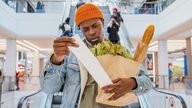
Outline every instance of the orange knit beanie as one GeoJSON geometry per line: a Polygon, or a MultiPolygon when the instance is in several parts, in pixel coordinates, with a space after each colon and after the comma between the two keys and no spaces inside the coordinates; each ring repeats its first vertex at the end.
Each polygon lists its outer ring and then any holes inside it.
{"type": "Polygon", "coordinates": [[[75,22],[77,27],[79,27],[79,25],[83,22],[91,19],[100,18],[104,20],[104,18],[103,14],[100,9],[96,6],[92,4],[87,4],[80,6],[77,10],[77,11],[75,15],[75,22]]]}

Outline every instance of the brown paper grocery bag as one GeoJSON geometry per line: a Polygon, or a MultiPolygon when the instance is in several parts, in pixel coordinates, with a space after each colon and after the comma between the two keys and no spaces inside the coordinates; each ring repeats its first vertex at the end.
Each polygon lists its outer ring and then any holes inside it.
{"type": "MultiPolygon", "coordinates": [[[[100,62],[104,69],[107,73],[111,79],[112,80],[118,78],[127,78],[132,77],[138,75],[140,69],[140,65],[139,63],[132,60],[130,60],[120,56],[104,55],[103,56],[99,56],[97,57],[99,62],[100,62]]],[[[124,106],[133,103],[137,101],[137,96],[133,93],[128,93],[118,99],[114,101],[108,101],[107,99],[113,95],[111,94],[106,94],[100,89],[99,88],[98,94],[96,98],[96,102],[113,106],[124,106]]]]}

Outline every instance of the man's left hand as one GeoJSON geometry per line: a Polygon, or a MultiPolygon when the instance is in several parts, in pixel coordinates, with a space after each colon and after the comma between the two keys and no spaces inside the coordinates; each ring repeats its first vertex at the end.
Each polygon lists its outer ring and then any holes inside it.
{"type": "Polygon", "coordinates": [[[115,100],[126,94],[126,93],[131,91],[132,89],[136,88],[137,84],[135,80],[136,79],[130,78],[118,78],[114,80],[112,80],[113,84],[109,85],[106,86],[101,89],[103,89],[105,93],[110,93],[114,94],[107,100],[115,100]]]}

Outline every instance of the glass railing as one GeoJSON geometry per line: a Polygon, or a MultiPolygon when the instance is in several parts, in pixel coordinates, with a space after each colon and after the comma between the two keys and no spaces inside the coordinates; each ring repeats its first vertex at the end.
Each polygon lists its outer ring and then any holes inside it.
{"type": "Polygon", "coordinates": [[[70,2],[72,1],[69,1],[54,1],[54,0],[52,1],[48,0],[50,1],[42,0],[44,1],[38,0],[3,0],[5,3],[6,4],[14,10],[15,12],[20,13],[63,13],[64,10],[67,5],[66,4],[70,2]]]}
{"type": "MultiPolygon", "coordinates": [[[[85,0],[85,2],[89,3],[93,3],[96,5],[100,6],[104,6],[109,5],[107,4],[111,2],[115,2],[115,3],[123,14],[158,14],[168,7],[171,4],[176,0],[158,0],[151,2],[145,2],[145,0],[136,1],[130,0],[127,1],[123,0],[106,0],[106,2],[102,1],[85,0]]],[[[59,13],[63,11],[63,8],[66,2],[70,2],[75,5],[78,1],[79,0],[75,0],[57,1],[48,1],[44,0],[40,2],[38,1],[40,0],[27,0],[20,2],[22,1],[16,0],[3,0],[7,5],[16,10],[16,12],[23,13],[59,13]]]]}
{"type": "Polygon", "coordinates": [[[35,11],[35,7],[31,1],[29,0],[22,0],[24,1],[16,0],[3,0],[5,3],[6,4],[11,8],[14,10],[16,11],[14,12],[21,13],[34,13],[35,11]]]}
{"type": "MultiPolygon", "coordinates": [[[[162,91],[155,88],[152,89],[152,90],[147,93],[143,95],[139,95],[138,97],[139,101],[135,101],[135,103],[130,105],[131,107],[132,108],[132,106],[140,106],[142,108],[169,108],[174,106],[174,108],[187,108],[187,103],[182,96],[174,93],[162,91]]],[[[17,108],[26,108],[30,106],[30,107],[39,108],[51,108],[52,98],[53,95],[47,95],[39,91],[37,92],[27,96],[22,97],[20,100],[17,108]]]]}
{"type": "Polygon", "coordinates": [[[169,100],[169,104],[167,108],[171,107],[169,106],[174,107],[174,102],[177,101],[179,101],[177,102],[179,103],[175,103],[175,107],[176,105],[177,104],[177,107],[180,108],[187,108],[187,101],[185,100],[184,99],[181,95],[175,93],[163,91],[159,90],[155,88],[153,90],[166,96],[164,98],[168,100],[169,100]],[[179,105],[180,107],[178,107],[179,105]]]}
{"type": "Polygon", "coordinates": [[[182,96],[171,92],[167,92],[153,88],[152,90],[147,93],[143,95],[140,95],[139,97],[139,101],[142,108],[187,108],[187,104],[183,97],[182,96]]]}
{"type": "Polygon", "coordinates": [[[14,9],[15,11],[16,7],[16,0],[1,0],[3,1],[10,7],[14,9]]]}
{"type": "Polygon", "coordinates": [[[40,86],[39,81],[39,77],[25,76],[21,76],[16,78],[15,76],[4,76],[3,79],[3,81],[1,77],[0,78],[0,91],[1,99],[0,97],[1,108],[7,108],[5,107],[9,106],[13,108],[17,108],[16,107],[18,103],[17,103],[20,97],[31,94],[31,93],[35,93],[34,92],[39,90],[40,86]]]}
{"type": "Polygon", "coordinates": [[[16,79],[15,76],[4,76],[4,79],[2,85],[2,93],[6,93],[11,91],[15,91],[16,89],[16,82],[15,84],[16,79]]]}
{"type": "Polygon", "coordinates": [[[38,13],[64,13],[65,9],[64,11],[65,7],[69,6],[67,4],[72,2],[68,0],[69,1],[65,0],[55,0],[57,1],[53,0],[41,0],[43,1],[39,0],[30,0],[31,2],[35,7],[35,12],[38,13]]]}
{"type": "Polygon", "coordinates": [[[39,90],[39,91],[29,95],[25,96],[24,96],[19,100],[17,108],[51,108],[51,101],[48,100],[49,95],[48,95],[44,93],[39,90]]]}
{"type": "Polygon", "coordinates": [[[131,0],[126,1],[124,0],[116,0],[115,2],[119,8],[121,12],[121,13],[126,14],[158,14],[160,13],[175,1],[176,0],[155,0],[151,2],[144,2],[146,1],[142,2],[144,1],[140,2],[131,0]]]}
{"type": "Polygon", "coordinates": [[[184,78],[186,79],[184,80],[185,84],[185,93],[188,94],[192,95],[192,77],[190,76],[184,78]]]}
{"type": "Polygon", "coordinates": [[[185,84],[187,80],[188,79],[186,79],[182,76],[171,76],[173,77],[166,75],[157,75],[153,76],[151,75],[149,76],[154,83],[155,87],[159,89],[167,90],[176,92],[185,94],[186,86],[185,88],[186,84],[185,84]]]}
{"type": "Polygon", "coordinates": [[[16,78],[15,76],[4,76],[4,79],[2,85],[2,93],[6,93],[14,91],[37,91],[40,87],[39,81],[39,77],[31,76],[25,76],[16,78]]]}
{"type": "Polygon", "coordinates": [[[4,81],[4,76],[2,75],[0,75],[0,108],[1,108],[2,100],[1,102],[2,90],[2,85],[4,81]]]}

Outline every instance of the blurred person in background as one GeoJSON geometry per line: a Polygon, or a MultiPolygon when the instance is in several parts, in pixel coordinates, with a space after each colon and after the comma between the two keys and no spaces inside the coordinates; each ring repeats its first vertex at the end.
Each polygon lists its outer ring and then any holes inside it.
{"type": "Polygon", "coordinates": [[[64,36],[72,37],[73,36],[72,31],[72,27],[69,25],[70,19],[68,16],[63,24],[62,22],[62,25],[60,25],[59,29],[63,30],[62,31],[61,37],[64,36]]]}
{"type": "Polygon", "coordinates": [[[169,87],[170,87],[173,80],[173,72],[171,66],[172,68],[172,63],[169,63],[168,66],[168,73],[169,77],[168,75],[169,79],[169,87]]]}
{"type": "Polygon", "coordinates": [[[0,81],[4,81],[4,75],[2,71],[0,69],[0,81]]]}
{"type": "Polygon", "coordinates": [[[16,74],[15,79],[16,77],[15,82],[16,90],[17,90],[21,89],[19,87],[19,80],[20,74],[19,76],[20,72],[16,72],[16,74]]]}
{"type": "Polygon", "coordinates": [[[121,23],[122,22],[124,21],[120,13],[120,10],[119,12],[117,8],[113,8],[113,14],[112,15],[118,23],[120,27],[121,23]]]}
{"type": "Polygon", "coordinates": [[[45,10],[44,5],[41,1],[37,1],[36,12],[37,13],[45,13],[45,10]]]}
{"type": "Polygon", "coordinates": [[[3,74],[1,70],[0,71],[0,76],[4,75],[3,74]]]}
{"type": "Polygon", "coordinates": [[[119,44],[120,42],[120,38],[118,33],[119,29],[119,23],[114,19],[118,16],[114,16],[112,15],[111,19],[108,24],[107,29],[108,34],[109,32],[109,40],[114,44],[119,44]]]}
{"type": "Polygon", "coordinates": [[[82,1],[84,0],[79,0],[79,1],[76,5],[77,10],[80,6],[81,6],[85,4],[86,3],[82,1]]]}

